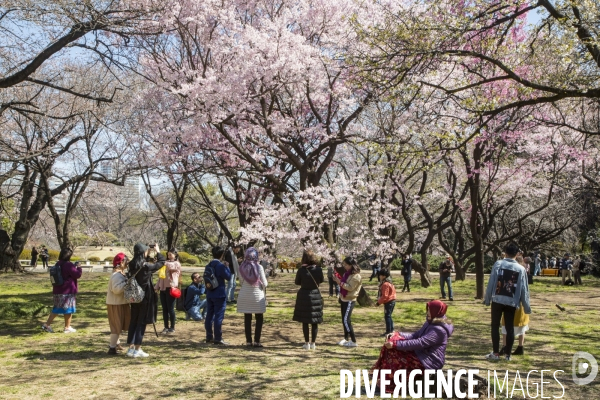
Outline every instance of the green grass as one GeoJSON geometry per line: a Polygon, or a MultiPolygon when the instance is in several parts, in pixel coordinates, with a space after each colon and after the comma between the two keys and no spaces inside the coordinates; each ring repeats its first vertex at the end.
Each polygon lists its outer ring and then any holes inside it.
{"type": "MultiPolygon", "coordinates": [[[[145,360],[106,356],[108,337],[105,300],[108,274],[85,273],[81,281],[73,325],[79,332],[71,335],[42,333],[39,326],[45,319],[52,301],[51,289],[46,274],[1,275],[0,318],[0,399],[30,399],[41,398],[74,399],[87,398],[150,399],[164,397],[199,399],[211,398],[218,399],[331,399],[339,397],[339,369],[370,369],[379,354],[384,327],[382,307],[356,307],[352,318],[360,347],[348,350],[334,345],[343,336],[339,306],[335,298],[325,298],[324,323],[320,326],[316,352],[303,352],[301,325],[291,320],[297,289],[293,282],[294,274],[282,274],[270,282],[267,293],[269,302],[263,332],[264,349],[245,348],[243,317],[234,306],[228,306],[224,326],[224,337],[235,346],[220,348],[199,344],[204,337],[204,324],[185,320],[180,312],[175,335],[156,338],[152,327],[148,326],[144,348],[152,356],[145,360]],[[66,391],[58,377],[69,377],[69,387],[66,391]]],[[[477,368],[484,377],[490,369],[526,372],[531,369],[565,370],[564,381],[567,392],[565,399],[600,399],[599,377],[592,385],[578,387],[570,382],[571,358],[574,351],[586,351],[599,357],[600,325],[598,318],[600,280],[584,277],[584,287],[562,287],[558,278],[543,277],[531,286],[533,313],[525,344],[526,354],[509,362],[490,363],[482,357],[491,350],[489,309],[473,298],[475,291],[473,279],[453,283],[455,301],[449,304],[448,315],[457,329],[449,341],[446,357],[446,368],[477,368]],[[555,302],[566,308],[565,312],[557,310],[555,302]]],[[[396,328],[405,331],[417,330],[425,319],[425,302],[440,296],[437,279],[430,288],[422,288],[417,278],[411,281],[411,293],[401,293],[401,278],[394,277],[398,295],[394,317],[396,328]]],[[[377,284],[366,281],[365,288],[372,297],[376,296],[377,284]]],[[[57,319],[53,327],[59,332],[62,321],[57,319]]],[[[162,331],[161,311],[157,330],[162,331]]],[[[184,282],[189,283],[189,274],[184,274],[184,282]]]]}

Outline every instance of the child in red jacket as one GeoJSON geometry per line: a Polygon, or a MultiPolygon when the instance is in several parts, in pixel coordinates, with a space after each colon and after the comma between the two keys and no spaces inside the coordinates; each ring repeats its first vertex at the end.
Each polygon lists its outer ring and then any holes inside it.
{"type": "Polygon", "coordinates": [[[381,269],[378,273],[379,286],[377,304],[378,306],[382,304],[384,305],[384,317],[386,325],[386,333],[382,336],[385,336],[390,333],[394,332],[394,326],[392,318],[392,314],[395,306],[396,294],[396,290],[394,285],[390,276],[390,271],[387,269],[381,269]]]}

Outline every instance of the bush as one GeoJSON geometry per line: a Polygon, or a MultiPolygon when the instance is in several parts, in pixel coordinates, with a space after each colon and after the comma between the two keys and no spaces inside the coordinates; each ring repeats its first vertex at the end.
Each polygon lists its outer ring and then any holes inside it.
{"type": "Polygon", "coordinates": [[[70,261],[73,262],[82,261],[81,257],[73,256],[72,256],[70,261]]]}
{"type": "Polygon", "coordinates": [[[88,257],[88,261],[93,262],[99,262],[100,260],[100,258],[96,256],[90,256],[92,257],[88,257]]]}
{"type": "MultiPolygon", "coordinates": [[[[31,260],[31,250],[29,249],[24,249],[21,253],[19,257],[19,259],[26,260],[31,260]]],[[[39,257],[38,255],[38,259],[39,261],[39,257]]]]}
{"type": "Polygon", "coordinates": [[[54,250],[50,249],[48,250],[49,256],[49,261],[58,261],[60,252],[58,250],[54,250]]]}
{"type": "Polygon", "coordinates": [[[189,264],[194,265],[199,263],[199,262],[198,258],[186,252],[181,252],[177,253],[179,254],[179,259],[182,264],[189,264]]]}
{"type": "Polygon", "coordinates": [[[115,257],[107,257],[103,260],[106,262],[111,262],[112,264],[112,262],[114,258],[115,257]]]}

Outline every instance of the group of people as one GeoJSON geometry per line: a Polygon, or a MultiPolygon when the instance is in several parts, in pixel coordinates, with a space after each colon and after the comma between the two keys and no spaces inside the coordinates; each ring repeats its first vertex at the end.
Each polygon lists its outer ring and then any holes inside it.
{"type": "MultiPolygon", "coordinates": [[[[175,332],[174,300],[173,289],[180,286],[181,268],[176,250],[172,248],[164,258],[157,245],[149,246],[137,243],[130,261],[124,253],[117,254],[113,261],[113,272],[109,280],[106,301],[109,324],[111,332],[108,353],[112,355],[124,350],[129,357],[149,357],[141,348],[147,325],[156,322],[158,297],[163,307],[164,334],[175,332]],[[145,293],[141,302],[130,304],[123,294],[129,279],[134,279],[145,293]],[[124,330],[128,331],[126,346],[122,346],[119,337],[124,330]],[[153,284],[152,274],[159,272],[158,283],[153,284]]],[[[222,336],[222,325],[228,300],[227,281],[239,276],[241,286],[237,301],[237,312],[244,314],[244,326],[247,346],[260,347],[266,302],[267,279],[257,249],[250,247],[245,251],[243,260],[238,260],[232,248],[217,247],[212,249],[213,260],[206,266],[203,277],[195,273],[183,299],[186,317],[199,321],[204,320],[206,335],[205,342],[220,345],[227,345],[222,336]],[[255,322],[254,333],[251,328],[253,318],[255,322]],[[206,292],[206,300],[199,299],[206,292]]],[[[406,369],[408,374],[413,369],[438,369],[444,367],[447,342],[454,330],[452,322],[446,316],[447,306],[441,299],[426,303],[426,321],[420,329],[413,333],[395,332],[392,316],[396,300],[396,290],[387,268],[377,270],[378,288],[377,305],[383,305],[386,329],[384,343],[374,369],[406,369]]],[[[491,320],[492,352],[486,356],[489,360],[510,359],[511,355],[523,354],[523,342],[520,338],[517,350],[512,352],[515,336],[522,338],[528,327],[528,316],[531,312],[528,286],[523,258],[516,244],[512,243],[505,247],[505,258],[494,263],[483,302],[491,307],[491,320]],[[503,324],[504,347],[500,348],[500,328],[503,324]]],[[[295,282],[299,287],[294,308],[293,320],[302,323],[305,344],[301,347],[306,350],[316,350],[318,327],[323,321],[323,297],[319,285],[325,281],[318,257],[311,250],[305,250],[302,257],[302,265],[296,273],[295,282]]],[[[362,285],[361,270],[355,258],[347,257],[342,262],[343,270],[328,269],[328,276],[333,283],[330,287],[330,296],[337,287],[344,337],[338,344],[347,347],[357,347],[357,341],[351,318],[362,285]]],[[[65,333],[76,332],[70,325],[72,315],[76,309],[77,279],[81,278],[81,268],[70,262],[73,251],[66,249],[61,252],[58,263],[65,282],[60,286],[54,286],[54,307],[42,330],[53,332],[51,325],[56,315],[63,314],[65,319],[65,333]]],[[[452,270],[450,258],[440,265],[440,274],[446,273],[443,269],[452,270]]]]}
{"type": "Polygon", "coordinates": [[[562,285],[581,285],[582,283],[581,276],[584,272],[587,265],[585,258],[581,255],[576,255],[572,258],[571,254],[567,252],[562,257],[549,257],[541,256],[537,253],[531,257],[525,257],[524,259],[526,268],[529,274],[534,276],[541,275],[541,270],[546,268],[553,269],[558,269],[562,278],[562,285]]]}
{"type": "Polygon", "coordinates": [[[30,266],[34,268],[38,267],[37,266],[38,258],[41,259],[42,263],[42,268],[47,270],[48,266],[48,262],[50,257],[49,254],[48,250],[43,244],[38,252],[38,250],[34,245],[32,248],[31,253],[31,257],[30,266]]]}

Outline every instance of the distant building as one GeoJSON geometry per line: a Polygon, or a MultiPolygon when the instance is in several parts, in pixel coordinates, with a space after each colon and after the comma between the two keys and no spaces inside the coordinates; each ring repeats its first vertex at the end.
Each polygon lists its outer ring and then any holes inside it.
{"type": "MultiPolygon", "coordinates": [[[[120,189],[119,198],[136,209],[140,209],[142,208],[140,192],[140,175],[130,175],[125,178],[124,186],[120,189]]],[[[114,162],[106,161],[99,166],[99,173],[103,175],[108,179],[113,179],[117,177],[117,169],[114,162]]]]}

